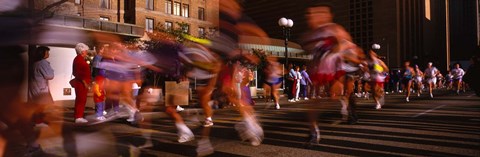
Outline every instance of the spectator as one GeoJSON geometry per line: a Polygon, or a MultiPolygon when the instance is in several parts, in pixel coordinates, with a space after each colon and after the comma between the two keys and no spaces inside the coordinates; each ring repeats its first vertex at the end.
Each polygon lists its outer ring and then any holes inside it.
{"type": "Polygon", "coordinates": [[[293,64],[290,63],[288,66],[285,82],[285,87],[286,91],[285,91],[287,94],[289,103],[290,102],[295,102],[294,96],[293,93],[294,80],[296,73],[293,68],[293,64]]]}
{"type": "Polygon", "coordinates": [[[48,81],[54,79],[54,71],[51,67],[49,62],[46,60],[49,56],[49,48],[44,46],[39,46],[36,50],[32,57],[33,57],[32,66],[30,71],[29,80],[28,101],[36,106],[36,110],[33,116],[36,126],[46,126],[46,123],[44,121],[44,117],[43,112],[46,106],[44,105],[53,104],[54,102],[50,92],[49,85],[48,81]]]}
{"type": "Polygon", "coordinates": [[[75,103],[75,114],[74,112],[75,123],[85,123],[89,122],[84,118],[84,111],[87,99],[87,94],[88,90],[91,80],[91,75],[90,68],[85,59],[87,56],[89,48],[88,46],[82,43],[78,43],[75,48],[77,55],[74,59],[73,64],[73,73],[74,79],[70,81],[70,83],[75,90],[75,96],[76,94],[75,103]]]}
{"type": "Polygon", "coordinates": [[[293,87],[293,91],[292,95],[293,94],[295,98],[295,101],[300,101],[299,97],[300,91],[301,80],[302,78],[300,71],[300,67],[298,66],[296,66],[295,69],[295,76],[294,74],[295,78],[293,87]]]}
{"type": "Polygon", "coordinates": [[[301,94],[304,98],[304,100],[308,100],[308,96],[307,91],[308,85],[312,85],[312,81],[311,81],[309,76],[307,72],[306,73],[307,69],[307,66],[303,65],[305,66],[302,66],[301,77],[302,75],[302,77],[300,81],[301,86],[300,87],[301,94]]]}

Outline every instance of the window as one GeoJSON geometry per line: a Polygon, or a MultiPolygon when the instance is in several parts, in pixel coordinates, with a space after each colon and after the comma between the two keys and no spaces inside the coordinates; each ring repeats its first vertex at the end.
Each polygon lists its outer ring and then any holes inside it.
{"type": "Polygon", "coordinates": [[[189,33],[189,25],[183,25],[182,27],[182,31],[187,34],[189,33]]]}
{"type": "Polygon", "coordinates": [[[174,2],[173,10],[173,14],[179,16],[181,15],[181,3],[177,2],[174,2]]]}
{"type": "Polygon", "coordinates": [[[164,27],[165,25],[165,30],[172,30],[173,28],[173,23],[171,22],[166,21],[164,27]]]}
{"type": "Polygon", "coordinates": [[[146,0],[146,9],[150,10],[154,10],[154,0],[146,0]]]}
{"type": "Polygon", "coordinates": [[[104,21],[109,21],[111,19],[109,17],[105,17],[101,16],[99,19],[99,20],[104,21]]]}
{"type": "Polygon", "coordinates": [[[205,37],[205,28],[201,27],[199,27],[198,32],[198,36],[201,37],[205,37]]]}
{"type": "Polygon", "coordinates": [[[100,0],[100,8],[105,9],[110,9],[110,0],[100,0]]]}
{"type": "Polygon", "coordinates": [[[154,24],[154,20],[150,18],[146,18],[145,31],[149,32],[153,32],[154,24]]]}
{"type": "Polygon", "coordinates": [[[75,4],[81,4],[81,0],[75,0],[75,4]]]}
{"type": "Polygon", "coordinates": [[[201,20],[205,20],[205,9],[200,7],[198,9],[198,19],[201,20]]]}
{"type": "Polygon", "coordinates": [[[168,14],[172,14],[172,1],[170,0],[166,0],[165,3],[165,13],[168,14]]]}
{"type": "Polygon", "coordinates": [[[183,4],[182,9],[182,15],[183,17],[187,17],[188,19],[189,15],[189,4],[183,4]]]}

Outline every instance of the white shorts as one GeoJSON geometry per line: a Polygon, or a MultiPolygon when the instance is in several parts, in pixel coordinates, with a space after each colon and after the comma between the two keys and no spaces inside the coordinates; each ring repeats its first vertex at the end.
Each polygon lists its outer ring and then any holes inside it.
{"type": "Polygon", "coordinates": [[[435,77],[431,78],[427,78],[426,81],[427,79],[427,83],[431,83],[436,84],[437,80],[437,78],[435,77]]]}
{"type": "Polygon", "coordinates": [[[419,83],[423,82],[422,81],[422,77],[416,77],[415,80],[419,83]]]}

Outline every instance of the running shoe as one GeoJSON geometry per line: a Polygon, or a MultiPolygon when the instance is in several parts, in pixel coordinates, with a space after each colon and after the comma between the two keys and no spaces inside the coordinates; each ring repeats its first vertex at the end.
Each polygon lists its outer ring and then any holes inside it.
{"type": "Polygon", "coordinates": [[[188,142],[194,140],[194,135],[191,133],[180,133],[178,141],[179,143],[183,143],[188,142]]]}
{"type": "Polygon", "coordinates": [[[75,121],[75,123],[79,123],[77,124],[82,123],[88,123],[88,120],[87,120],[83,118],[76,118],[75,121]]]}
{"type": "Polygon", "coordinates": [[[315,131],[315,133],[311,133],[308,138],[308,140],[305,144],[306,147],[309,148],[313,146],[314,145],[318,145],[320,140],[321,140],[320,136],[320,132],[319,131],[315,131]]]}
{"type": "Polygon", "coordinates": [[[213,121],[208,119],[206,119],[203,126],[206,127],[210,127],[214,125],[213,121]]]}
{"type": "Polygon", "coordinates": [[[127,121],[133,123],[131,124],[136,124],[136,123],[144,121],[144,118],[139,111],[135,111],[134,113],[130,115],[130,116],[127,120],[127,121]]]}
{"type": "Polygon", "coordinates": [[[252,146],[256,146],[260,145],[263,139],[263,130],[260,126],[256,120],[250,119],[251,120],[246,120],[238,123],[235,125],[235,129],[237,130],[242,141],[249,141],[252,146]]]}
{"type": "Polygon", "coordinates": [[[378,110],[381,109],[381,106],[378,102],[375,108],[376,109],[378,110]]]}
{"type": "Polygon", "coordinates": [[[177,112],[181,112],[185,110],[185,109],[180,106],[177,106],[176,109],[177,112]]]}
{"type": "Polygon", "coordinates": [[[214,153],[214,150],[209,140],[207,139],[202,139],[198,141],[198,146],[196,150],[197,154],[197,156],[206,156],[210,155],[214,153]]]}
{"type": "Polygon", "coordinates": [[[98,116],[100,117],[96,117],[96,120],[101,121],[105,121],[107,119],[103,116],[98,116]]]}

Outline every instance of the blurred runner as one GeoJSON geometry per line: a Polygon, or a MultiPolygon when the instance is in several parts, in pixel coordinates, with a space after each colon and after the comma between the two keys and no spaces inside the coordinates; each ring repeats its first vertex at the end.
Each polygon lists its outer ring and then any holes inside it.
{"type": "Polygon", "coordinates": [[[423,89],[423,79],[424,75],[422,71],[420,69],[418,65],[415,65],[415,73],[414,80],[415,86],[414,84],[415,89],[414,87],[415,92],[417,92],[417,96],[420,97],[421,94],[423,89]]]}
{"type": "Polygon", "coordinates": [[[381,109],[384,104],[384,97],[385,93],[384,88],[385,79],[385,75],[389,70],[388,68],[382,60],[378,58],[377,54],[375,52],[371,51],[370,52],[367,56],[368,60],[368,64],[371,78],[370,81],[373,97],[376,103],[376,105],[375,109],[381,109]]]}
{"type": "MultiPolygon", "coordinates": [[[[241,5],[235,0],[221,0],[219,6],[220,11],[219,15],[220,19],[219,35],[212,39],[212,45],[209,47],[211,51],[220,56],[220,60],[224,63],[219,79],[222,82],[219,88],[222,92],[229,93],[227,98],[236,108],[242,116],[242,121],[235,126],[235,128],[239,133],[240,137],[244,140],[249,141],[251,145],[255,146],[260,145],[263,138],[263,130],[258,122],[252,106],[245,103],[239,100],[240,94],[237,86],[235,83],[235,74],[239,71],[238,66],[234,66],[235,63],[240,60],[245,60],[254,62],[258,62],[258,58],[243,52],[239,48],[238,44],[241,40],[245,40],[239,35],[246,35],[257,36],[263,38],[267,36],[265,32],[251,22],[245,19],[241,5]],[[228,64],[229,62],[234,64],[228,64]]],[[[209,139],[210,130],[209,126],[213,126],[213,121],[211,117],[206,117],[205,123],[205,127],[202,133],[202,139],[198,141],[197,152],[199,156],[207,155],[214,152],[209,139]]]]}
{"type": "Polygon", "coordinates": [[[406,94],[406,102],[410,102],[409,96],[410,98],[411,89],[413,81],[413,77],[415,74],[415,70],[410,66],[410,62],[409,61],[405,61],[407,62],[404,62],[404,65],[402,79],[402,90],[403,88],[406,94]]]}
{"type": "Polygon", "coordinates": [[[434,90],[436,83],[437,85],[437,77],[440,72],[439,71],[436,67],[434,67],[432,62],[429,62],[427,65],[427,67],[424,72],[424,74],[427,84],[428,82],[429,94],[432,99],[433,97],[433,88],[434,90]]]}
{"type": "MultiPolygon", "coordinates": [[[[311,31],[307,33],[302,39],[302,47],[309,53],[313,55],[313,58],[311,62],[311,76],[312,82],[316,82],[322,85],[328,85],[330,90],[329,94],[334,100],[338,95],[342,96],[341,100],[342,106],[342,114],[344,119],[348,119],[349,123],[353,124],[357,122],[353,97],[352,97],[354,80],[344,75],[347,73],[357,71],[357,67],[360,62],[359,58],[360,54],[357,49],[356,45],[351,42],[351,38],[344,28],[339,25],[332,23],[333,17],[330,6],[320,2],[315,2],[307,8],[306,18],[311,31]],[[350,63],[346,64],[344,62],[346,61],[350,62],[354,65],[349,68],[350,63]]],[[[310,132],[311,130],[310,138],[306,145],[318,144],[320,139],[320,133],[317,122],[317,111],[312,110],[309,114],[311,125],[310,132]]]]}
{"type": "Polygon", "coordinates": [[[463,69],[461,68],[459,63],[455,63],[457,64],[454,64],[454,68],[451,71],[451,73],[453,77],[453,85],[456,91],[456,93],[458,96],[462,87],[463,80],[462,79],[465,73],[463,69]]]}

